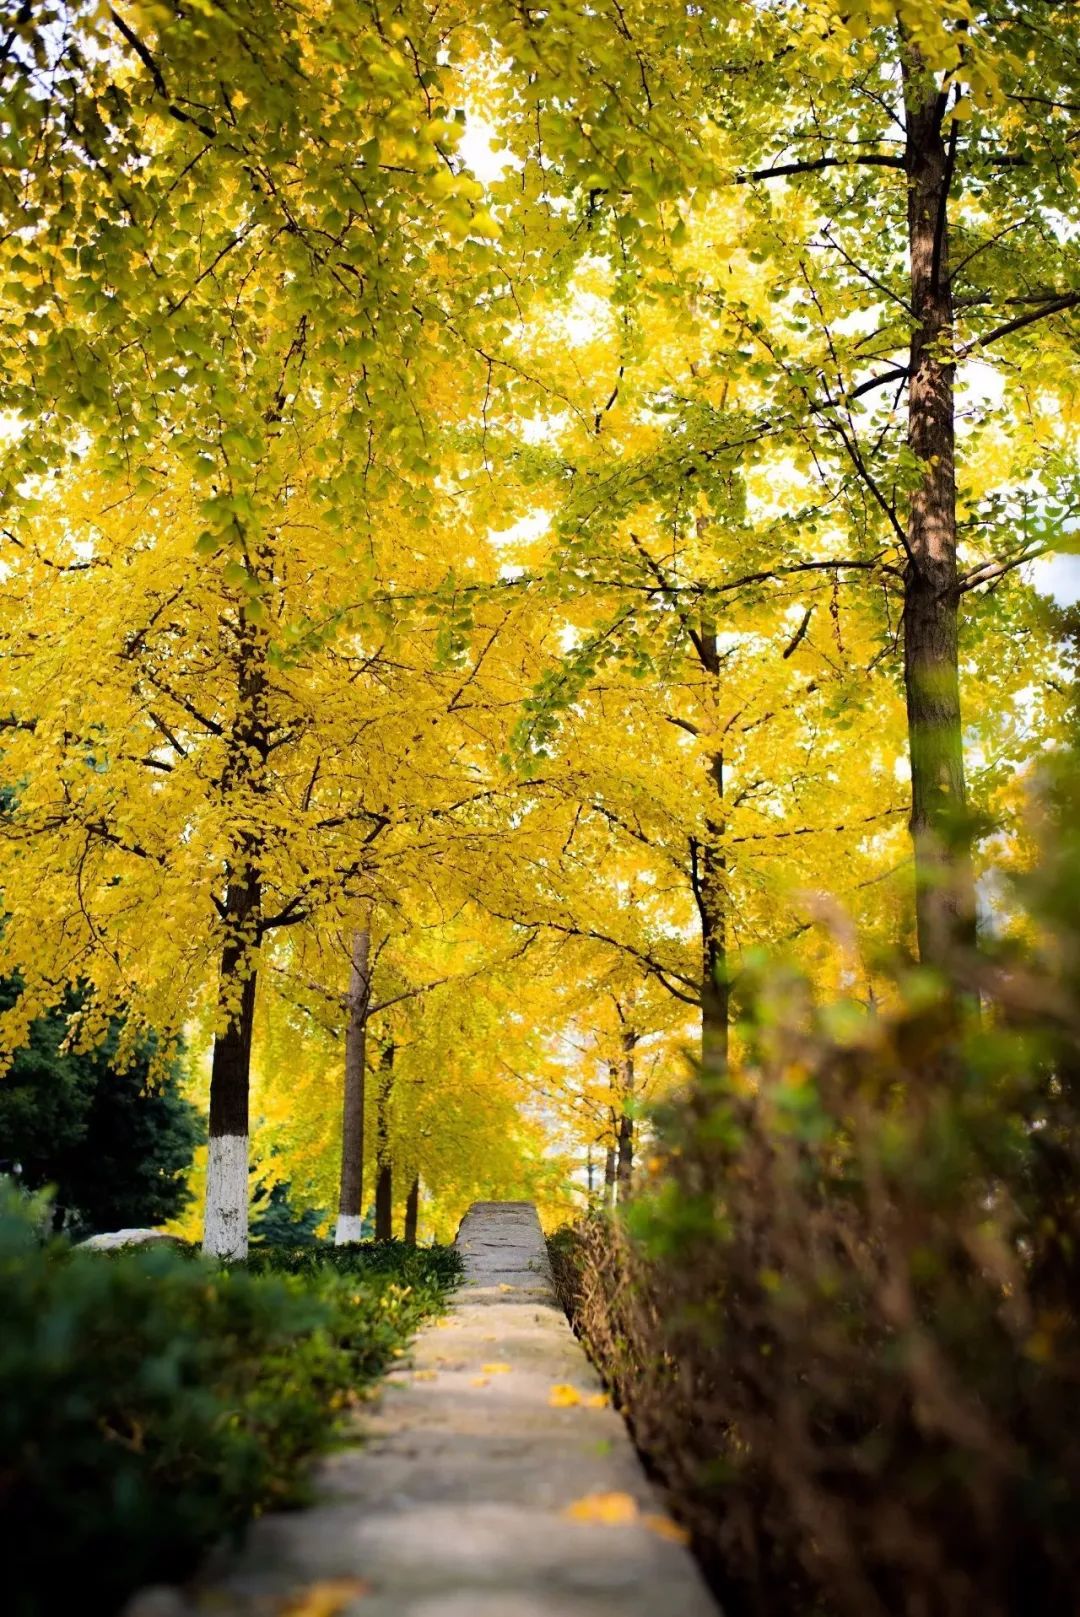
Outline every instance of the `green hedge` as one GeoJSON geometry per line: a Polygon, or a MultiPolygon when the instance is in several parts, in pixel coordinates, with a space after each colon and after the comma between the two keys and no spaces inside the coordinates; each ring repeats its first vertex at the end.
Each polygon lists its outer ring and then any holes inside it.
{"type": "Polygon", "coordinates": [[[443,1249],[304,1249],[259,1253],[249,1265],[220,1269],[191,1254],[156,1248],[109,1255],[81,1252],[59,1238],[41,1242],[40,1220],[24,1199],[0,1190],[0,1290],[5,1306],[0,1348],[0,1506],[8,1548],[4,1560],[5,1607],[16,1617],[37,1617],[63,1609],[62,1592],[78,1588],[80,1612],[109,1612],[138,1584],[183,1576],[203,1548],[262,1508],[294,1501],[302,1487],[306,1462],[331,1436],[337,1415],[358,1388],[382,1372],[422,1319],[439,1309],[457,1273],[456,1255],[443,1249]]]}

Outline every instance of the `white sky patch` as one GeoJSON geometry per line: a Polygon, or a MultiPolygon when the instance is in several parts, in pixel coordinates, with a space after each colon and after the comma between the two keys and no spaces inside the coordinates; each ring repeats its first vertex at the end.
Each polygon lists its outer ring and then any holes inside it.
{"type": "Polygon", "coordinates": [[[516,544],[532,542],[539,538],[550,526],[550,515],[547,511],[537,510],[526,514],[504,530],[489,530],[488,538],[494,550],[501,550],[516,544]]]}
{"type": "Polygon", "coordinates": [[[508,149],[495,145],[496,133],[495,126],[481,116],[469,111],[464,132],[458,144],[458,150],[473,175],[484,185],[492,184],[502,178],[507,166],[521,166],[508,149]]]}
{"type": "Polygon", "coordinates": [[[1032,584],[1040,591],[1051,596],[1058,605],[1065,607],[1076,605],[1080,600],[1080,554],[1069,554],[1059,553],[1038,558],[1031,566],[1032,584]]]}

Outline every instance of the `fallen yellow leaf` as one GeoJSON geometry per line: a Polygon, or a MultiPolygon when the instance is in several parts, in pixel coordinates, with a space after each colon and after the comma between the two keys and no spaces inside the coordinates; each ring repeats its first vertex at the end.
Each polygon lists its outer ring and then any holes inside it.
{"type": "Polygon", "coordinates": [[[562,1514],[568,1518],[587,1523],[603,1525],[624,1525],[637,1521],[638,1507],[633,1497],[625,1493],[613,1492],[586,1495],[567,1506],[562,1514]]]}
{"type": "Polygon", "coordinates": [[[570,1407],[580,1404],[581,1400],[579,1392],[571,1384],[556,1384],[551,1387],[548,1402],[551,1407],[561,1408],[570,1407]]]}
{"type": "Polygon", "coordinates": [[[319,1581],[301,1590],[294,1591],[278,1609],[280,1617],[336,1617],[352,1602],[360,1599],[371,1592],[371,1585],[365,1580],[357,1578],[344,1578],[319,1581]]]}
{"type": "Polygon", "coordinates": [[[679,1544],[688,1544],[690,1540],[690,1535],[687,1530],[670,1518],[658,1513],[649,1513],[642,1516],[642,1523],[660,1537],[679,1544]]]}
{"type": "Polygon", "coordinates": [[[508,1363],[500,1362],[484,1363],[481,1368],[484,1373],[489,1375],[510,1373],[511,1367],[508,1363]]]}
{"type": "Polygon", "coordinates": [[[437,1373],[434,1369],[418,1369],[413,1372],[413,1377],[414,1381],[430,1381],[436,1379],[437,1373]]]}
{"type": "Polygon", "coordinates": [[[477,1387],[483,1387],[489,1385],[489,1377],[482,1375],[471,1378],[470,1385],[477,1387]]]}
{"type": "Polygon", "coordinates": [[[502,1293],[508,1293],[518,1289],[507,1283],[498,1283],[498,1290],[502,1293]]]}
{"type": "Polygon", "coordinates": [[[608,1406],[610,1402],[609,1394],[603,1392],[599,1392],[588,1397],[585,1401],[587,1407],[594,1408],[604,1408],[608,1406]]]}

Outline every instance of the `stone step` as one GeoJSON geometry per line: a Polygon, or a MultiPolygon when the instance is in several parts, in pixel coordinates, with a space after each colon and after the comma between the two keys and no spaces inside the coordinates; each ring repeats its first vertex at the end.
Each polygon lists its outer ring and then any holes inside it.
{"type": "Polygon", "coordinates": [[[240,1553],[219,1559],[187,1598],[147,1591],[129,1610],[129,1617],[187,1617],[197,1612],[244,1617],[301,1609],[305,1591],[341,1583],[340,1617],[718,1617],[718,1608],[644,1473],[621,1419],[604,1401],[602,1386],[555,1300],[542,1230],[532,1203],[476,1203],[458,1231],[466,1274],[447,1318],[422,1330],[408,1363],[388,1377],[377,1399],[357,1419],[356,1440],[323,1461],[316,1475],[316,1502],[304,1511],[266,1516],[253,1526],[240,1553]]]}

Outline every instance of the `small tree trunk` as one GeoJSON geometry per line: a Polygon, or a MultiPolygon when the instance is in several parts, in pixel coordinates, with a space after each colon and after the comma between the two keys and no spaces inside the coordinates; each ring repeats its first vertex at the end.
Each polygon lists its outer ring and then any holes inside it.
{"type": "Polygon", "coordinates": [[[370,929],[366,925],[355,931],[352,942],[345,1053],[345,1067],[342,1124],[342,1145],[339,1208],[334,1241],[339,1245],[361,1239],[363,1207],[362,1202],[364,1147],[366,1035],[370,990],[369,970],[370,948],[370,929]]]}
{"type": "Polygon", "coordinates": [[[385,1047],[382,1058],[378,1094],[377,1121],[376,1126],[377,1168],[375,1198],[375,1240],[390,1240],[393,1234],[393,1185],[389,1138],[389,1110],[393,1081],[394,1046],[392,1042],[385,1047]]]}
{"type": "Polygon", "coordinates": [[[908,442],[924,469],[912,499],[907,532],[908,555],[904,613],[904,669],[912,782],[911,835],[914,843],[917,933],[920,959],[927,964],[944,966],[957,945],[973,939],[975,913],[970,830],[967,818],[958,667],[959,610],[954,443],[954,364],[944,356],[952,340],[953,303],[949,271],[948,202],[952,160],[941,129],[946,102],[915,49],[905,52],[904,77],[907,130],[906,161],[912,308],[917,322],[911,339],[908,442]]]}
{"type": "Polygon", "coordinates": [[[415,1175],[413,1179],[408,1192],[405,1209],[403,1234],[405,1244],[415,1247],[417,1240],[420,1188],[419,1176],[415,1175]]]}

